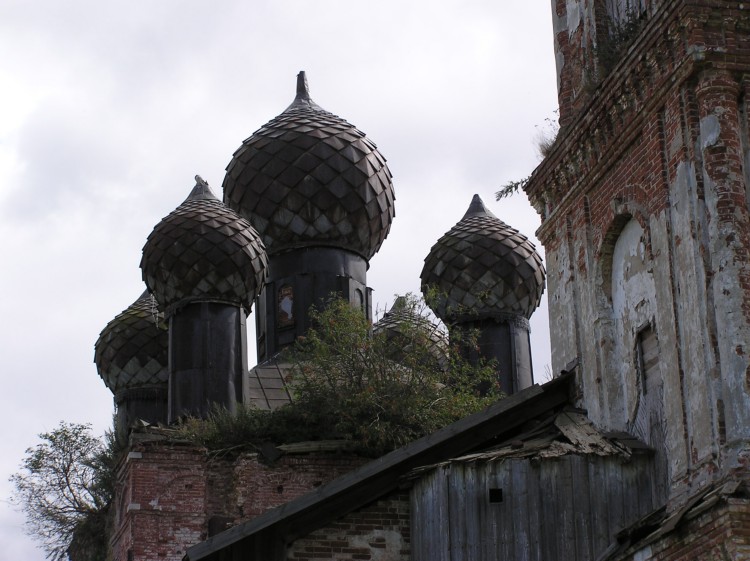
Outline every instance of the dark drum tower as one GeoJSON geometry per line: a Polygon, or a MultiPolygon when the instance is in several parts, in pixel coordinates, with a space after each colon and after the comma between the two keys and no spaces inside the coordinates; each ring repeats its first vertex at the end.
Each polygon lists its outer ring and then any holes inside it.
{"type": "Polygon", "coordinates": [[[237,403],[242,401],[242,378],[247,371],[246,316],[264,281],[267,259],[263,245],[252,226],[216,198],[205,181],[196,175],[196,185],[186,200],[156,226],[144,246],[141,266],[144,281],[164,310],[169,322],[169,422],[186,415],[205,417],[214,403],[234,411],[237,403]]]}

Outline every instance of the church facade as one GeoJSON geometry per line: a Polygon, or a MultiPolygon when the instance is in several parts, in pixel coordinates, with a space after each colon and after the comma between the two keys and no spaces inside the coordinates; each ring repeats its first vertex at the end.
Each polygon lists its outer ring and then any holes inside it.
{"type": "MultiPolygon", "coordinates": [[[[503,224],[478,200],[427,256],[422,281],[447,284],[438,316],[477,324],[484,337],[481,346],[504,367],[501,381],[510,396],[487,409],[371,462],[322,442],[221,460],[153,428],[132,430],[130,450],[120,469],[112,543],[115,560],[501,560],[750,560],[750,80],[750,6],[730,0],[552,0],[561,128],[547,155],[523,187],[543,221],[537,235],[545,247],[554,379],[541,386],[533,384],[528,345],[528,318],[540,299],[546,271],[524,236],[503,224]],[[473,314],[462,319],[457,304],[474,306],[473,314]]],[[[145,247],[142,267],[149,292],[106,327],[97,343],[97,365],[118,406],[118,422],[129,428],[137,418],[154,423],[205,413],[206,402],[276,408],[292,399],[277,353],[307,329],[306,307],[334,290],[371,317],[366,266],[387,235],[394,214],[394,191],[384,157],[362,132],[313,103],[302,74],[294,103],[243,143],[228,166],[222,204],[200,178],[187,200],[155,228],[145,247]],[[243,322],[254,303],[258,321],[259,366],[247,369],[243,322]],[[209,326],[214,339],[203,336],[200,326],[209,326]]]]}

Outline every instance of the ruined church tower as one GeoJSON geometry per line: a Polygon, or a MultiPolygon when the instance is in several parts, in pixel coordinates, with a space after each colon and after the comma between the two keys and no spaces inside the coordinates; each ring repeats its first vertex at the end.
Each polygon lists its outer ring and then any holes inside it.
{"type": "Polygon", "coordinates": [[[750,91],[750,5],[738,1],[636,0],[552,0],[561,130],[550,152],[532,176],[525,190],[543,220],[537,235],[546,249],[553,371],[576,370],[580,404],[600,428],[633,433],[655,449],[655,469],[668,510],[678,508],[701,489],[731,477],[747,478],[750,453],[750,217],[749,205],[750,149],[748,102],[750,91]]]}

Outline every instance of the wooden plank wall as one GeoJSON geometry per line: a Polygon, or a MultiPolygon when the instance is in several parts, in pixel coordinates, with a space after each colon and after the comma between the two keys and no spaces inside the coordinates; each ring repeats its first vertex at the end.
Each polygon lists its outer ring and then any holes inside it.
{"type": "Polygon", "coordinates": [[[634,458],[626,463],[615,457],[569,455],[550,459],[510,459],[498,462],[458,463],[440,467],[424,475],[412,488],[412,557],[414,561],[496,561],[512,559],[516,561],[594,561],[609,545],[615,533],[655,508],[648,471],[650,467],[647,458],[634,458]],[[490,488],[502,493],[502,502],[490,502],[490,488]]]}

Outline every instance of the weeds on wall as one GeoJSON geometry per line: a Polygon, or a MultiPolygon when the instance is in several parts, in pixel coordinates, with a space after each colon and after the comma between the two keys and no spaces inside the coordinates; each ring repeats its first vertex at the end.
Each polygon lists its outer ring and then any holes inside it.
{"type": "Polygon", "coordinates": [[[513,180],[509,181],[500,187],[500,189],[495,193],[496,199],[498,201],[504,198],[511,196],[520,190],[524,190],[529,181],[531,176],[528,176],[524,178],[519,180],[513,180]]]}
{"type": "Polygon", "coordinates": [[[593,49],[598,63],[599,77],[601,81],[607,77],[622,58],[629,47],[640,33],[647,19],[644,11],[634,7],[628,7],[624,15],[617,21],[610,20],[608,31],[593,49]]]}
{"type": "Polygon", "coordinates": [[[559,109],[556,109],[552,117],[547,117],[542,125],[535,125],[536,131],[534,137],[534,142],[537,153],[540,159],[546,158],[550,153],[555,144],[560,130],[559,123],[559,109]]]}
{"type": "MultiPolygon", "coordinates": [[[[560,131],[559,122],[559,109],[555,109],[552,117],[545,118],[544,124],[535,126],[534,145],[537,153],[540,159],[546,158],[551,152],[557,140],[560,131]]],[[[502,185],[495,195],[498,201],[513,195],[520,190],[524,190],[531,177],[530,175],[519,180],[512,180],[502,185]]]]}

